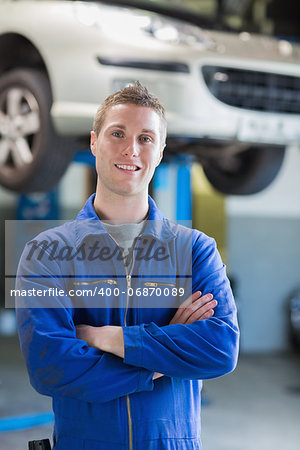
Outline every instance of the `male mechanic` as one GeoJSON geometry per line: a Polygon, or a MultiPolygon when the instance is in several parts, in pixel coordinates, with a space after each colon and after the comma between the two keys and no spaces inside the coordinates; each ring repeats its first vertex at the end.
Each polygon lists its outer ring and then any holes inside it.
{"type": "Polygon", "coordinates": [[[201,380],[221,376],[233,370],[236,364],[239,337],[235,306],[228,280],[214,241],[202,233],[169,222],[158,209],[148,193],[149,182],[162,157],[166,136],[166,122],[162,104],[138,82],[106,98],[97,112],[91,137],[91,150],[96,159],[97,182],[96,193],[90,197],[75,220],[44,232],[26,245],[19,266],[17,287],[32,294],[17,298],[17,312],[20,341],[32,384],[38,392],[52,397],[55,417],[54,436],[54,450],[85,450],[147,449],[190,450],[202,448],[200,436],[201,380]],[[33,288],[44,292],[42,297],[33,298],[33,288]],[[95,292],[93,297],[85,296],[88,292],[95,292]]]}

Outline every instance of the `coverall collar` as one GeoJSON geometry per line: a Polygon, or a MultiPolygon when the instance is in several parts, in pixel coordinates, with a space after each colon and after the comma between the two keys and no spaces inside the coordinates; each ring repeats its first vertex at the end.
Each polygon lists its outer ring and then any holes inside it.
{"type": "MultiPolygon", "coordinates": [[[[91,235],[108,235],[108,234],[96,213],[93,205],[95,194],[92,194],[88,199],[82,209],[77,216],[75,225],[76,229],[76,238],[78,245],[87,237],[91,235]],[[80,223],[80,220],[84,220],[86,223],[80,223]]],[[[163,242],[167,242],[175,238],[176,234],[172,230],[169,221],[165,219],[152,198],[148,195],[149,213],[145,228],[143,232],[143,236],[151,236],[163,242]]]]}

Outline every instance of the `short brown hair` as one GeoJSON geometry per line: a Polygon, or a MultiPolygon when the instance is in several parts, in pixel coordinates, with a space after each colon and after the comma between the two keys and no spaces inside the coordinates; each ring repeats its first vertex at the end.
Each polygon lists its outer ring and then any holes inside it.
{"type": "Polygon", "coordinates": [[[128,86],[123,89],[116,92],[107,97],[97,110],[93,125],[93,130],[97,137],[105,120],[105,116],[108,109],[115,105],[122,104],[132,104],[151,108],[159,115],[161,124],[160,130],[161,132],[161,144],[164,145],[165,143],[167,131],[167,124],[165,116],[165,110],[164,108],[156,96],[150,93],[147,88],[137,81],[133,84],[128,86]]]}

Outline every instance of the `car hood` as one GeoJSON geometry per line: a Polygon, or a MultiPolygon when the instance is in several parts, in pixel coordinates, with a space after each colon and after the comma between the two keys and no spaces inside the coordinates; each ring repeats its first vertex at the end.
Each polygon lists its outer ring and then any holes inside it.
{"type": "Polygon", "coordinates": [[[246,32],[235,33],[212,30],[206,30],[207,35],[215,44],[215,51],[220,54],[234,57],[261,60],[266,61],[287,62],[300,63],[300,45],[293,44],[286,40],[278,39],[269,36],[254,34],[246,32]]]}
{"type": "Polygon", "coordinates": [[[242,31],[238,32],[222,24],[218,23],[178,5],[173,5],[153,3],[146,0],[96,0],[96,2],[111,5],[135,8],[159,14],[196,25],[203,29],[208,38],[214,43],[209,52],[212,54],[221,55],[232,57],[269,61],[299,63],[300,61],[300,45],[292,44],[286,40],[278,39],[265,35],[261,35],[242,31]]]}

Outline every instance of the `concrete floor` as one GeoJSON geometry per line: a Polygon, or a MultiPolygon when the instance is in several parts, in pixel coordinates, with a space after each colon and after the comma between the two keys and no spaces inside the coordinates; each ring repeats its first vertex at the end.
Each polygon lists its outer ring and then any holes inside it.
{"type": "Polygon", "coordinates": [[[272,356],[241,356],[236,371],[228,376],[205,382],[205,392],[207,398],[212,402],[203,409],[202,420],[203,431],[202,437],[205,450],[300,450],[300,354],[291,354],[272,356]]]}
{"type": "MultiPolygon", "coordinates": [[[[204,450],[300,450],[300,354],[291,354],[271,356],[241,356],[238,367],[233,374],[214,380],[206,381],[204,385],[204,393],[205,403],[202,414],[204,450]]],[[[0,418],[10,416],[48,411],[51,407],[50,399],[35,393],[29,384],[25,367],[20,354],[17,339],[0,337],[0,418]]],[[[0,433],[0,450],[26,450],[28,440],[39,439],[51,436],[51,426],[45,426],[10,432],[0,433]]]]}

